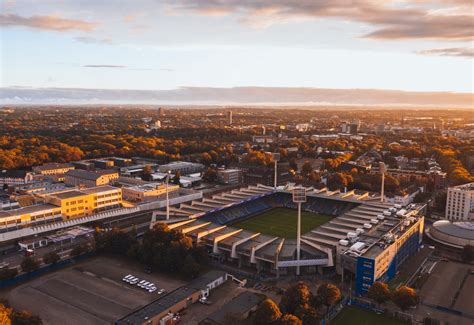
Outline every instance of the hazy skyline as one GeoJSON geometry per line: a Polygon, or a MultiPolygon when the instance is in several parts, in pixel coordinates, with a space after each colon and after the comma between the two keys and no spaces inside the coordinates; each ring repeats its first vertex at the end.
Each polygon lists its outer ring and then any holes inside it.
{"type": "MultiPolygon", "coordinates": [[[[219,88],[246,87],[282,87],[330,89],[382,89],[421,92],[455,92],[466,98],[474,89],[473,33],[474,27],[473,6],[471,0],[404,0],[383,2],[374,0],[296,1],[281,0],[271,1],[204,0],[200,1],[158,1],[152,0],[122,1],[113,4],[109,1],[43,1],[1,0],[1,52],[1,100],[10,102],[12,91],[20,87],[40,88],[38,93],[44,93],[44,88],[159,90],[178,90],[182,87],[219,88]]],[[[311,97],[310,101],[325,102],[325,98],[311,97]]]]}

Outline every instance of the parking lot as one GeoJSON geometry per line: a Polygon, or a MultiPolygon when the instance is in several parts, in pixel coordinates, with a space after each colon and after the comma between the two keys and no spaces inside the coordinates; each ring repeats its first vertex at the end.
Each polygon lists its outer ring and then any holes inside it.
{"type": "Polygon", "coordinates": [[[125,283],[121,279],[126,275],[131,274],[139,278],[155,283],[158,289],[164,289],[170,291],[184,284],[181,280],[158,274],[145,274],[142,267],[138,264],[131,264],[123,260],[106,257],[97,257],[90,260],[65,269],[44,276],[25,283],[2,294],[17,309],[28,309],[42,317],[44,324],[109,324],[137,308],[147,304],[158,297],[157,292],[151,293],[136,286],[125,283]]]}

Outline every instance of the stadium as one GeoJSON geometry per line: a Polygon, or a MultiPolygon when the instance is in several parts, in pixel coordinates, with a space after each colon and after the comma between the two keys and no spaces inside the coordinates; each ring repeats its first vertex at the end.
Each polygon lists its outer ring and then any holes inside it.
{"type": "Polygon", "coordinates": [[[431,228],[426,231],[427,236],[431,239],[440,244],[456,249],[461,249],[467,245],[474,245],[474,222],[451,222],[448,220],[440,220],[433,223],[431,228]]]}
{"type": "MultiPolygon", "coordinates": [[[[298,261],[296,255],[296,226],[297,216],[296,205],[292,199],[292,185],[280,187],[276,190],[270,187],[259,185],[239,189],[186,203],[170,208],[169,227],[177,230],[206,245],[212,258],[218,261],[249,272],[277,276],[295,274],[296,266],[300,265],[302,274],[324,273],[326,269],[335,270],[337,255],[342,250],[350,250],[357,240],[362,237],[369,238],[366,248],[380,240],[385,233],[398,226],[403,218],[396,214],[401,208],[394,208],[393,204],[381,203],[379,196],[371,195],[367,192],[350,191],[345,193],[326,189],[306,188],[307,200],[302,206],[301,256],[298,261]]],[[[164,211],[156,211],[156,219],[164,216],[164,211]]],[[[363,249],[359,253],[363,256],[363,249]]]]}

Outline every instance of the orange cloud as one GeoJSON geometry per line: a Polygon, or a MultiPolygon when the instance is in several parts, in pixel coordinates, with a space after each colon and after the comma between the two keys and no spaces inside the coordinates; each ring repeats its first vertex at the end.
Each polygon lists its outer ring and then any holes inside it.
{"type": "Polygon", "coordinates": [[[194,2],[183,0],[174,0],[171,4],[174,9],[194,12],[206,15],[215,12],[233,13],[240,16],[240,21],[252,26],[263,27],[293,19],[312,18],[334,18],[368,24],[375,27],[374,31],[364,36],[366,38],[393,40],[404,39],[424,39],[448,41],[468,41],[474,39],[474,20],[472,0],[448,0],[444,2],[436,0],[403,0],[395,2],[391,1],[358,0],[304,1],[280,0],[231,0],[227,1],[219,0],[202,0],[194,2]],[[442,9],[435,11],[428,9],[430,5],[442,9]],[[401,2],[403,6],[397,5],[401,2]]]}
{"type": "Polygon", "coordinates": [[[91,22],[73,19],[67,19],[54,15],[41,16],[37,15],[29,17],[23,17],[18,15],[12,14],[2,14],[0,17],[0,26],[20,26],[32,28],[59,31],[79,30],[84,31],[90,31],[96,28],[98,24],[91,22]]]}

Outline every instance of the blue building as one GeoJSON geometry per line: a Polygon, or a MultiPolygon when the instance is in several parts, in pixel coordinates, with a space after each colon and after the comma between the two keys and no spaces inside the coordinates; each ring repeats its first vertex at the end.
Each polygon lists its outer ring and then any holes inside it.
{"type": "Polygon", "coordinates": [[[412,205],[410,209],[391,209],[382,215],[379,215],[376,221],[373,220],[362,229],[345,239],[340,241],[338,247],[338,272],[343,276],[352,277],[355,282],[355,288],[356,294],[362,295],[366,293],[374,282],[379,281],[387,282],[394,278],[401,265],[410,257],[418,252],[421,245],[424,226],[424,217],[421,212],[425,205],[412,205]]]}

